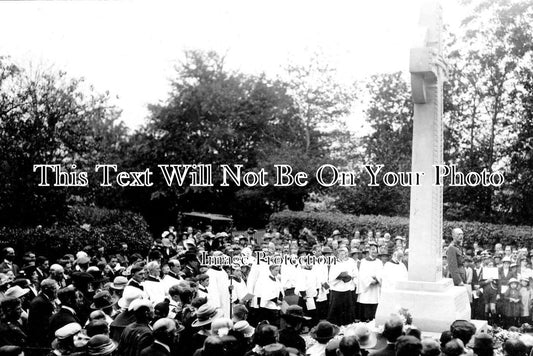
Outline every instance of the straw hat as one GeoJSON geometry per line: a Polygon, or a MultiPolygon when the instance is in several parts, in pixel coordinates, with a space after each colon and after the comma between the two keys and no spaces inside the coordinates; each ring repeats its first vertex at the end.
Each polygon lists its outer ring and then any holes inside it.
{"type": "Polygon", "coordinates": [[[213,320],[222,316],[222,311],[211,305],[206,303],[199,308],[196,313],[197,319],[192,323],[191,327],[197,327],[206,325],[211,323],[213,320]]]}

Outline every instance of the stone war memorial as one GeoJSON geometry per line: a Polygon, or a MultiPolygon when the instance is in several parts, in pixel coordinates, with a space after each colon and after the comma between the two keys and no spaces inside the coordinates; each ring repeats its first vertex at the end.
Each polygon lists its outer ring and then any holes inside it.
{"type": "MultiPolygon", "coordinates": [[[[383,324],[392,313],[396,313],[401,308],[408,308],[412,315],[414,324],[425,332],[441,332],[448,329],[452,321],[460,319],[469,320],[471,313],[467,291],[464,286],[454,286],[452,279],[442,277],[443,200],[443,185],[433,185],[435,172],[433,166],[443,163],[443,84],[446,74],[446,67],[442,50],[442,10],[438,2],[432,1],[423,4],[420,15],[420,25],[425,33],[424,46],[417,48],[412,48],[410,54],[410,66],[412,97],[414,105],[412,158],[412,172],[425,172],[421,184],[411,187],[409,231],[410,242],[409,251],[408,281],[398,282],[394,289],[382,290],[381,300],[377,309],[376,320],[377,325],[383,324]]],[[[473,321],[479,329],[483,329],[487,323],[483,321],[473,321]]]]}

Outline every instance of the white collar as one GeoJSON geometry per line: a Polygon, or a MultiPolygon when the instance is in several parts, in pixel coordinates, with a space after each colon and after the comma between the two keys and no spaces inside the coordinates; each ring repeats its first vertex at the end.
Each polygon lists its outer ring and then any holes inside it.
{"type": "Polygon", "coordinates": [[[157,340],[155,340],[154,343],[157,344],[158,344],[162,346],[170,353],[170,351],[171,351],[169,346],[157,340]]]}
{"type": "Polygon", "coordinates": [[[74,309],[65,305],[63,305],[60,307],[70,311],[72,314],[76,315],[76,313],[74,309]]]}

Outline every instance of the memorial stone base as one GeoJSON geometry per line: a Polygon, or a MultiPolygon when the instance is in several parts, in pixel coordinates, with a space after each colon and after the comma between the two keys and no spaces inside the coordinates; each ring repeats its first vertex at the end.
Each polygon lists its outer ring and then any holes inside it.
{"type": "MultiPolygon", "coordinates": [[[[471,312],[469,300],[467,292],[464,287],[455,287],[451,279],[446,278],[438,282],[428,282],[408,281],[398,282],[395,289],[381,290],[381,298],[376,315],[376,325],[383,325],[392,313],[397,313],[402,308],[408,309],[413,318],[413,324],[423,332],[440,333],[445,330],[449,330],[450,324],[457,319],[470,320],[471,312]]],[[[486,329],[487,325],[486,321],[472,321],[478,329],[478,332],[486,329]]]]}

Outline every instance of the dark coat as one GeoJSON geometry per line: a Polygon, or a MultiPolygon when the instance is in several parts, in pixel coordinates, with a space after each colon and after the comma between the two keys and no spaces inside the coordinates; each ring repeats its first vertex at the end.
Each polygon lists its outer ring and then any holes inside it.
{"type": "Polygon", "coordinates": [[[55,337],[55,332],[62,327],[68,324],[72,323],[76,323],[81,324],[79,318],[69,310],[65,308],[61,308],[58,312],[51,316],[49,326],[49,340],[53,340],[55,337]]]}
{"type": "Polygon", "coordinates": [[[170,352],[167,351],[162,345],[155,343],[154,343],[148,347],[145,348],[141,351],[140,356],[170,356],[170,352]]]}
{"type": "Polygon", "coordinates": [[[135,322],[135,323],[128,325],[124,330],[121,336],[117,350],[117,354],[123,356],[139,356],[141,352],[144,348],[148,347],[152,344],[154,340],[152,335],[152,331],[147,324],[142,324],[135,322]]]}
{"type": "Polygon", "coordinates": [[[464,259],[463,253],[461,248],[454,245],[450,244],[447,250],[447,254],[448,268],[450,276],[453,280],[455,286],[462,284],[460,283],[465,283],[466,279],[466,273],[463,265],[464,259]]]}
{"type": "Polygon", "coordinates": [[[299,335],[299,333],[292,328],[284,328],[279,333],[279,342],[283,344],[287,347],[295,348],[305,354],[306,348],[305,340],[299,335]]]}
{"type": "Polygon", "coordinates": [[[24,332],[21,327],[18,323],[6,322],[0,322],[0,346],[10,345],[14,345],[24,347],[27,345],[27,336],[24,332]]]}
{"type": "Polygon", "coordinates": [[[135,322],[135,316],[133,311],[128,311],[126,310],[117,315],[115,319],[112,322],[110,326],[110,337],[118,343],[125,328],[129,325],[135,322]]]}
{"type": "Polygon", "coordinates": [[[42,294],[40,294],[31,301],[28,316],[28,336],[32,345],[38,346],[49,347],[49,322],[54,310],[54,305],[47,297],[42,294]]]}

